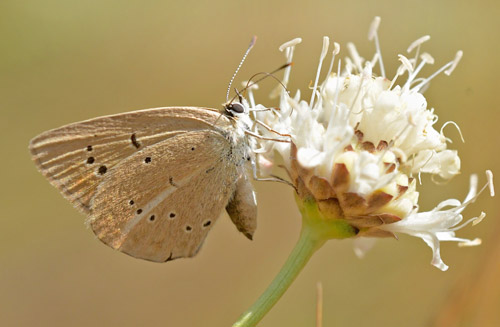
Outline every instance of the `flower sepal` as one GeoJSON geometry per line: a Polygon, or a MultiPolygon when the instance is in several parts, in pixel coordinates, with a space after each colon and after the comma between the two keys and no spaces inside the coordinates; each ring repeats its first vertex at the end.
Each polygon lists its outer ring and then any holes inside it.
{"type": "Polygon", "coordinates": [[[303,229],[308,229],[311,234],[311,236],[319,240],[340,239],[350,238],[357,236],[359,230],[350,225],[347,221],[340,216],[341,213],[340,206],[336,211],[333,205],[328,206],[330,210],[320,210],[318,202],[317,203],[313,197],[300,198],[296,193],[295,199],[302,216],[303,229]]]}

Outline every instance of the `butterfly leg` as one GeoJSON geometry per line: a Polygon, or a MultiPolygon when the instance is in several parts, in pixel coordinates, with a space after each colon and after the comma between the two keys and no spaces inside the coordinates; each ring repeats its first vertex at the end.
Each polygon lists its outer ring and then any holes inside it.
{"type": "Polygon", "coordinates": [[[259,120],[255,119],[255,122],[267,129],[269,131],[284,137],[288,137],[291,138],[291,135],[289,134],[283,134],[279,132],[276,131],[269,126],[263,122],[259,120]]]}
{"type": "Polygon", "coordinates": [[[269,175],[272,176],[267,178],[260,177],[258,176],[257,167],[255,160],[252,160],[251,163],[253,175],[254,180],[261,181],[267,181],[280,182],[286,184],[295,188],[295,187],[293,184],[286,180],[278,176],[273,175],[269,175]]]}
{"type": "Polygon", "coordinates": [[[248,130],[244,130],[245,134],[255,137],[261,140],[266,140],[278,142],[291,143],[291,140],[285,140],[281,139],[273,138],[264,137],[248,130]]]}

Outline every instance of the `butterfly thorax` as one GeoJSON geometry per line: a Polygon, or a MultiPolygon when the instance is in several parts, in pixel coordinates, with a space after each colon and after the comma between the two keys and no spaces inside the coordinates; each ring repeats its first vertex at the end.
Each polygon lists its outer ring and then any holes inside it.
{"type": "Polygon", "coordinates": [[[224,105],[223,114],[230,121],[232,126],[226,129],[226,137],[232,144],[232,151],[234,152],[233,161],[237,166],[242,166],[246,162],[250,161],[253,158],[250,144],[245,131],[251,131],[252,121],[249,114],[250,111],[245,100],[243,103],[228,103],[224,105]]]}

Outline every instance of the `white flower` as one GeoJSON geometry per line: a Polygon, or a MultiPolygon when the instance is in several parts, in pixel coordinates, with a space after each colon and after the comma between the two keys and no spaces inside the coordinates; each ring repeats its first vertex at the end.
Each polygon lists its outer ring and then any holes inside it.
{"type": "MultiPolygon", "coordinates": [[[[453,199],[443,201],[430,212],[418,212],[418,197],[416,177],[424,173],[447,180],[460,172],[460,161],[457,151],[447,149],[447,140],[442,129],[449,123],[445,123],[439,132],[435,128],[438,118],[433,109],[428,108],[426,99],[421,93],[433,78],[443,71],[449,76],[463,54],[459,51],[454,60],[445,65],[434,74],[426,78],[417,77],[424,65],[433,64],[434,60],[427,52],[420,55],[420,45],[431,37],[425,36],[411,44],[408,50],[417,52],[411,60],[400,54],[401,67],[390,81],[386,76],[378,42],[377,29],[380,19],[376,18],[370,30],[369,37],[375,40],[377,51],[371,60],[362,59],[353,44],[346,45],[351,57],[346,57],[343,71],[338,59],[336,73],[332,73],[340,47],[336,42],[326,78],[322,83],[318,83],[323,62],[327,55],[330,40],[325,37],[310,101],[303,100],[298,90],[293,98],[282,88],[273,94],[280,97],[279,109],[267,109],[261,105],[253,106],[258,132],[270,139],[279,135],[290,135],[292,143],[275,142],[263,140],[259,142],[261,148],[254,151],[264,156],[259,160],[269,169],[269,162],[273,162],[275,151],[284,159],[284,165],[300,197],[315,198],[321,211],[334,212],[359,231],[358,236],[377,237],[387,237],[399,232],[422,238],[433,250],[432,264],[442,270],[448,269],[440,258],[439,241],[456,241],[466,245],[477,245],[479,240],[468,240],[456,237],[454,232],[470,222],[480,222],[484,214],[461,225],[463,209],[476,199],[477,177],[471,176],[471,190],[463,202],[453,199]],[[405,82],[397,85],[398,77],[409,74],[405,82]],[[372,71],[378,65],[380,69],[380,76],[372,71]],[[334,205],[341,210],[333,210],[334,205]]],[[[290,63],[296,46],[302,39],[295,39],[280,46],[290,63]]],[[[358,245],[356,252],[361,255],[370,245],[366,243],[358,245]]],[[[283,85],[287,85],[291,70],[290,66],[285,69],[283,85]]],[[[492,173],[487,171],[488,183],[493,196],[492,173]]],[[[255,103],[252,93],[249,89],[250,102],[255,103]]]]}

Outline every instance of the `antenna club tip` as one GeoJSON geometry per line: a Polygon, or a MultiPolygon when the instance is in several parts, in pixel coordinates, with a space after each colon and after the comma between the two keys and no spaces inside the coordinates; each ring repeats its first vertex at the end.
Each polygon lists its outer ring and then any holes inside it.
{"type": "Polygon", "coordinates": [[[249,44],[249,48],[248,46],[249,49],[254,48],[252,47],[256,44],[257,38],[257,36],[255,35],[253,35],[249,44]]]}

